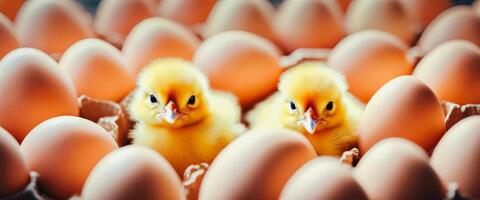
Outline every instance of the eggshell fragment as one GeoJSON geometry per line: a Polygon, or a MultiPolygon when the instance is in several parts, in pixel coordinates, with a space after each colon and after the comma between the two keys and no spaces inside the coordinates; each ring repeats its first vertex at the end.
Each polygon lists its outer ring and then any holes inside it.
{"type": "Polygon", "coordinates": [[[145,19],[155,16],[156,2],[153,0],[102,0],[98,6],[94,23],[95,31],[104,37],[108,41],[121,47],[125,39],[125,38],[135,25],[145,19]]]}
{"type": "Polygon", "coordinates": [[[0,185],[0,197],[4,197],[20,191],[28,184],[29,180],[29,170],[26,163],[25,159],[20,150],[20,147],[18,143],[12,135],[2,128],[0,126],[0,159],[1,157],[0,166],[0,185]]]}
{"type": "Polygon", "coordinates": [[[342,39],[345,34],[343,26],[343,16],[339,7],[335,1],[298,0],[286,0],[280,7],[275,17],[275,32],[281,45],[285,48],[287,52],[291,52],[299,48],[332,48],[342,39]]]}
{"type": "Polygon", "coordinates": [[[184,199],[184,195],[182,189],[182,184],[173,167],[159,154],[148,148],[137,146],[128,146],[122,148],[107,155],[97,164],[89,176],[83,188],[82,195],[83,200],[91,200],[110,199],[121,200],[144,199],[173,199],[184,199]]]}
{"type": "Polygon", "coordinates": [[[8,53],[14,49],[20,47],[20,45],[16,36],[15,35],[12,24],[9,19],[0,13],[0,60],[8,53]]]}
{"type": "Polygon", "coordinates": [[[25,156],[30,169],[40,173],[38,183],[45,193],[57,199],[66,199],[75,194],[79,194],[87,177],[92,169],[101,158],[109,152],[118,148],[113,138],[100,126],[88,120],[79,117],[69,116],[61,116],[44,121],[32,130],[21,144],[21,149],[25,156]]]}
{"type": "Polygon", "coordinates": [[[36,48],[55,56],[58,57],[71,45],[75,42],[84,38],[93,37],[93,32],[90,27],[92,19],[82,8],[82,6],[71,0],[43,0],[39,1],[33,0],[25,3],[19,12],[15,24],[16,32],[22,46],[36,48]]]}
{"type": "Polygon", "coordinates": [[[211,86],[216,89],[229,91],[236,95],[240,103],[244,108],[252,105],[268,95],[276,89],[279,77],[283,70],[278,64],[280,57],[280,52],[274,44],[263,38],[247,32],[239,31],[229,31],[217,35],[206,40],[200,45],[194,56],[193,61],[195,65],[208,75],[211,86]]]}
{"type": "Polygon", "coordinates": [[[408,60],[407,56],[408,46],[399,39],[392,35],[384,32],[371,30],[355,33],[348,36],[337,45],[331,53],[327,61],[329,65],[345,74],[349,85],[349,91],[363,102],[368,102],[375,92],[384,84],[394,78],[402,75],[406,75],[411,73],[413,69],[412,63],[408,60]]]}
{"type": "Polygon", "coordinates": [[[427,152],[431,152],[444,133],[445,129],[444,115],[441,105],[431,89],[419,80],[411,76],[402,76],[392,80],[386,84],[375,94],[367,105],[360,121],[358,130],[359,136],[359,146],[362,154],[366,152],[376,143],[383,139],[393,137],[399,137],[407,139],[419,145],[427,152]]]}
{"type": "Polygon", "coordinates": [[[142,68],[158,58],[171,57],[178,57],[184,59],[191,60],[196,49],[200,42],[200,41],[191,31],[177,23],[169,20],[155,17],[147,19],[136,25],[126,39],[122,51],[133,73],[137,74],[142,68]]]}
{"type": "Polygon", "coordinates": [[[474,199],[480,198],[480,171],[478,170],[480,167],[480,161],[479,157],[480,153],[480,116],[473,116],[462,120],[453,126],[440,141],[433,152],[432,157],[430,161],[433,168],[438,174],[445,185],[456,182],[459,186],[459,189],[462,194],[471,198],[474,199]]]}
{"type": "Polygon", "coordinates": [[[480,15],[476,15],[471,7],[465,6],[455,6],[443,12],[436,18],[432,22],[425,30],[419,40],[418,45],[422,50],[426,53],[432,50],[437,46],[441,44],[450,40],[467,40],[472,42],[476,44],[476,45],[480,45],[480,15]]]}
{"type": "Polygon", "coordinates": [[[410,141],[398,138],[390,138],[382,141],[377,144],[364,155],[355,169],[354,173],[355,177],[367,194],[369,199],[410,200],[437,200],[445,198],[445,194],[444,189],[440,180],[428,163],[428,156],[421,148],[410,141]]]}
{"type": "Polygon", "coordinates": [[[20,142],[31,129],[44,120],[57,116],[64,115],[78,115],[78,104],[77,106],[75,87],[71,81],[54,60],[44,53],[38,50],[29,48],[19,48],[6,55],[0,62],[0,101],[0,125],[7,130],[20,142]]]}
{"type": "Polygon", "coordinates": [[[411,16],[415,22],[419,27],[419,28],[423,28],[427,26],[432,20],[451,5],[451,0],[436,0],[433,4],[431,0],[399,0],[399,1],[405,9],[409,16],[411,16]]]}
{"type": "Polygon", "coordinates": [[[216,0],[162,0],[158,8],[158,12],[160,16],[176,21],[184,25],[190,26],[199,24],[205,22],[208,16],[210,11],[216,3],[216,0]]]}
{"type": "Polygon", "coordinates": [[[337,158],[331,157],[320,157],[306,163],[298,170],[295,173],[289,180],[282,191],[280,198],[282,200],[296,200],[300,199],[307,200],[317,200],[321,199],[336,200],[349,200],[353,199],[358,200],[366,200],[368,199],[365,193],[361,187],[353,177],[352,169],[340,163],[337,158]]]}
{"type": "Polygon", "coordinates": [[[435,93],[440,100],[453,102],[461,105],[468,104],[480,104],[480,48],[476,45],[467,41],[454,40],[441,44],[424,57],[417,66],[414,73],[414,76],[425,82],[435,93]]]}
{"type": "Polygon", "coordinates": [[[4,15],[10,19],[8,20],[14,20],[17,14],[17,13],[25,1],[26,0],[0,0],[0,13],[4,15]]]}
{"type": "Polygon", "coordinates": [[[388,32],[398,37],[407,43],[411,43],[413,40],[417,31],[415,28],[415,24],[408,15],[407,11],[398,0],[356,0],[350,5],[346,15],[346,27],[348,32],[352,33],[364,30],[373,29],[388,32]]]}
{"type": "Polygon", "coordinates": [[[271,40],[275,39],[274,38],[272,23],[274,11],[273,6],[266,0],[223,0],[216,3],[207,19],[204,29],[203,34],[204,37],[210,37],[221,32],[234,30],[238,30],[250,32],[271,40]]]}
{"type": "Polygon", "coordinates": [[[115,101],[119,101],[131,91],[135,86],[135,82],[134,77],[129,68],[120,51],[108,43],[98,39],[85,39],[73,44],[65,53],[62,57],[59,63],[61,67],[65,69],[67,73],[73,81],[76,87],[78,95],[85,95],[99,99],[115,101]]]}
{"type": "Polygon", "coordinates": [[[200,200],[249,199],[278,199],[284,185],[295,171],[308,161],[316,157],[316,152],[306,138],[299,134],[290,130],[282,129],[277,130],[253,130],[244,134],[224,148],[212,163],[203,180],[200,190],[200,200]]]}

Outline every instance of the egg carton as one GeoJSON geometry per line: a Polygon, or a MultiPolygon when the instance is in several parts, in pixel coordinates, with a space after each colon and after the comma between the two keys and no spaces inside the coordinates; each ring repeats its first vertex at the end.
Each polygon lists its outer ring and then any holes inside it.
{"type": "Polygon", "coordinates": [[[39,174],[35,172],[31,172],[30,175],[30,181],[28,185],[21,191],[15,194],[2,198],[0,198],[0,200],[54,200],[42,194],[40,192],[37,185],[37,180],[39,176],[39,174]]]}

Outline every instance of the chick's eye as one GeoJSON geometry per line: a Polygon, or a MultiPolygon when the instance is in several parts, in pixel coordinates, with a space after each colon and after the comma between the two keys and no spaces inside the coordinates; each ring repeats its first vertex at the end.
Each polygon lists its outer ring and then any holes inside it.
{"type": "Polygon", "coordinates": [[[153,103],[157,103],[158,101],[154,95],[152,93],[149,97],[150,102],[153,104],[153,103]]]}
{"type": "Polygon", "coordinates": [[[329,111],[333,110],[333,106],[334,106],[332,101],[329,101],[326,106],[326,110],[329,111]]]}
{"type": "Polygon", "coordinates": [[[187,104],[192,105],[194,105],[196,101],[196,98],[193,94],[188,100],[187,104]]]}
{"type": "Polygon", "coordinates": [[[292,110],[296,110],[296,106],[294,102],[290,102],[290,109],[292,110]]]}

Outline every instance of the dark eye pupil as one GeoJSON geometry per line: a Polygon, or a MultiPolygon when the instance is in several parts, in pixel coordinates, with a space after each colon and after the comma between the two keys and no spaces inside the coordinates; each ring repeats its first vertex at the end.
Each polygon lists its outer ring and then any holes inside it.
{"type": "Polygon", "coordinates": [[[189,99],[187,103],[191,105],[195,104],[195,101],[196,99],[194,95],[192,95],[189,99]]]}
{"type": "Polygon", "coordinates": [[[294,110],[296,109],[296,105],[292,102],[290,102],[290,107],[293,111],[294,110]]]}
{"type": "Polygon", "coordinates": [[[332,103],[331,101],[327,103],[326,108],[328,111],[332,110],[333,108],[333,101],[332,103]]]}
{"type": "Polygon", "coordinates": [[[149,99],[150,97],[150,102],[153,103],[157,103],[158,102],[155,96],[154,95],[150,95],[149,99]]]}

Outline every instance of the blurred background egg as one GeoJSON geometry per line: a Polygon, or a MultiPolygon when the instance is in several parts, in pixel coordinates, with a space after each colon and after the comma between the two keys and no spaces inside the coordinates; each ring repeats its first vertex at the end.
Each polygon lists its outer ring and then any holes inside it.
{"type": "Polygon", "coordinates": [[[407,57],[408,46],[398,38],[388,33],[374,30],[370,30],[352,34],[343,39],[332,51],[327,61],[329,66],[338,70],[345,74],[349,85],[349,91],[362,101],[366,103],[381,86],[392,79],[398,76],[410,74],[414,67],[407,57]]]}
{"type": "Polygon", "coordinates": [[[347,10],[349,6],[352,1],[353,0],[336,0],[336,1],[340,7],[343,13],[345,13],[347,10]]]}
{"type": "Polygon", "coordinates": [[[75,194],[79,194],[88,175],[93,168],[100,159],[109,152],[119,148],[112,137],[110,136],[107,131],[95,123],[79,117],[69,116],[60,116],[44,121],[32,130],[21,144],[21,149],[25,156],[30,169],[39,173],[38,184],[46,194],[56,199],[66,199],[75,194]]]}
{"type": "Polygon", "coordinates": [[[243,108],[249,107],[276,90],[279,77],[282,72],[282,68],[278,64],[280,57],[280,52],[274,44],[267,40],[261,37],[247,32],[239,31],[228,31],[207,39],[199,47],[193,58],[194,64],[207,74],[210,80],[210,84],[215,89],[223,90],[231,92],[236,95],[243,108]]]}
{"type": "Polygon", "coordinates": [[[213,162],[204,177],[200,189],[199,200],[249,199],[278,199],[279,196],[285,184],[298,168],[308,161],[316,157],[316,153],[314,149],[306,138],[300,134],[286,129],[281,129],[277,130],[253,130],[244,134],[224,148],[213,162]]]}
{"type": "Polygon", "coordinates": [[[480,48],[476,45],[468,41],[454,40],[442,44],[435,48],[422,59],[415,69],[414,76],[425,82],[435,93],[440,100],[448,101],[463,105],[471,103],[476,104],[480,103],[480,48]]]}
{"type": "Polygon", "coordinates": [[[31,47],[39,49],[57,58],[71,45],[75,42],[84,38],[93,37],[93,32],[91,28],[91,17],[83,10],[82,6],[71,0],[39,0],[41,1],[33,0],[25,3],[19,12],[15,22],[15,27],[17,35],[22,46],[27,47],[31,47]]]}
{"type": "Polygon", "coordinates": [[[25,188],[29,181],[29,170],[26,163],[24,156],[21,152],[20,147],[18,143],[12,135],[2,128],[0,126],[0,159],[1,157],[0,166],[0,185],[0,198],[11,195],[15,193],[20,191],[25,188]]]}
{"type": "Polygon", "coordinates": [[[365,193],[357,181],[353,178],[352,169],[345,165],[339,162],[338,158],[332,157],[320,157],[310,161],[305,164],[298,170],[295,173],[289,180],[282,191],[280,198],[282,200],[297,200],[301,199],[306,200],[319,200],[323,199],[330,200],[349,200],[353,199],[358,200],[366,200],[368,199],[365,193]]]}
{"type": "Polygon", "coordinates": [[[240,30],[250,32],[271,40],[274,40],[273,26],[272,22],[273,18],[274,10],[273,6],[266,0],[222,0],[217,2],[211,11],[207,19],[203,32],[203,37],[210,37],[221,32],[232,30],[240,30]]]}
{"type": "Polygon", "coordinates": [[[106,155],[95,167],[90,174],[83,188],[82,195],[83,200],[112,200],[155,199],[177,200],[184,199],[183,188],[181,181],[174,169],[160,154],[148,148],[137,146],[127,146],[106,155]]]}
{"type": "Polygon", "coordinates": [[[158,58],[171,57],[177,57],[189,60],[191,60],[196,49],[200,42],[200,40],[190,30],[175,22],[167,19],[154,17],[147,19],[136,25],[126,39],[122,51],[127,62],[130,66],[133,73],[137,74],[142,68],[158,58]]]}
{"type": "Polygon", "coordinates": [[[377,91],[368,104],[367,104],[358,128],[359,138],[359,146],[362,154],[366,152],[376,143],[383,139],[391,137],[399,137],[407,139],[419,145],[427,152],[431,152],[444,133],[445,129],[444,115],[440,103],[431,89],[421,81],[411,76],[401,76],[390,81],[377,91]]]}
{"type": "Polygon", "coordinates": [[[431,23],[425,30],[419,40],[418,45],[423,52],[426,53],[432,50],[437,46],[441,44],[450,40],[455,40],[455,39],[471,41],[477,45],[480,45],[480,15],[476,15],[471,7],[465,6],[457,6],[449,9],[441,13],[438,17],[434,19],[431,23]]]}
{"type": "Polygon", "coordinates": [[[399,0],[402,5],[405,9],[407,13],[414,21],[418,27],[417,31],[425,28],[432,20],[451,5],[451,0],[434,0],[436,1],[428,0],[399,0]]]}
{"type": "Polygon", "coordinates": [[[367,194],[370,199],[407,200],[438,200],[446,198],[445,191],[439,178],[429,164],[428,155],[418,146],[408,140],[397,138],[390,138],[379,142],[364,155],[355,169],[354,173],[355,177],[367,194]]]}
{"type": "Polygon", "coordinates": [[[167,18],[178,22],[184,25],[189,26],[200,24],[205,22],[208,16],[210,11],[216,3],[216,0],[162,0],[159,5],[158,10],[159,16],[167,18]]]}
{"type": "Polygon", "coordinates": [[[135,86],[135,79],[121,53],[118,49],[106,42],[98,39],[84,39],[72,45],[65,53],[62,57],[59,63],[61,67],[65,70],[72,80],[76,87],[78,95],[86,95],[92,98],[115,101],[119,101],[131,91],[135,86]]]}
{"type": "Polygon", "coordinates": [[[0,60],[9,52],[14,49],[20,47],[19,41],[18,40],[14,32],[13,27],[13,26],[10,20],[2,14],[0,12],[0,60]]]}
{"type": "Polygon", "coordinates": [[[156,4],[155,0],[101,0],[96,13],[94,24],[95,31],[102,36],[108,41],[120,47],[123,45],[125,38],[135,25],[145,19],[155,16],[156,8],[156,4]]]}
{"type": "Polygon", "coordinates": [[[11,20],[13,21],[15,18],[17,14],[17,13],[25,1],[26,0],[0,0],[0,13],[3,14],[11,20]]]}
{"type": "Polygon", "coordinates": [[[478,0],[476,0],[473,6],[473,8],[476,13],[476,14],[480,16],[480,1],[478,0]]]}
{"type": "Polygon", "coordinates": [[[412,43],[418,30],[415,30],[415,23],[408,15],[406,8],[401,4],[399,0],[357,0],[352,2],[347,11],[346,16],[346,27],[348,32],[352,33],[364,30],[373,29],[388,32],[398,37],[408,44],[412,43]]]}
{"type": "Polygon", "coordinates": [[[4,128],[8,131],[20,142],[31,129],[41,122],[55,116],[66,115],[78,115],[77,97],[74,86],[72,82],[56,62],[50,57],[44,53],[38,50],[29,48],[19,48],[6,55],[0,62],[0,101],[0,126],[4,128]]]}
{"type": "Polygon", "coordinates": [[[281,46],[289,53],[299,48],[332,48],[342,39],[345,34],[343,23],[343,14],[338,4],[334,1],[302,0],[286,0],[280,7],[275,17],[275,21],[274,25],[275,29],[275,33],[281,46]]]}
{"type": "Polygon", "coordinates": [[[445,185],[452,183],[457,183],[461,194],[472,199],[476,199],[480,198],[480,170],[479,172],[480,164],[479,156],[480,154],[480,116],[473,116],[462,120],[449,129],[445,136],[440,141],[433,152],[431,160],[431,164],[433,168],[438,174],[445,185]]]}

